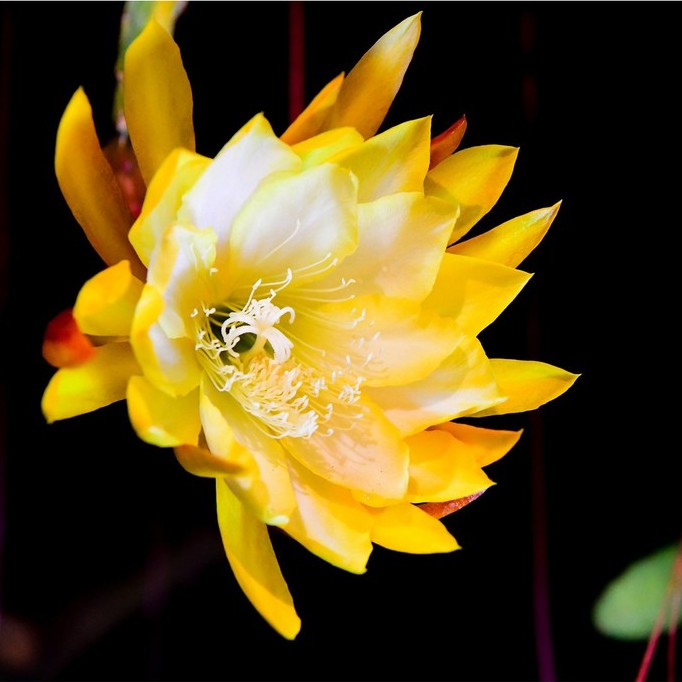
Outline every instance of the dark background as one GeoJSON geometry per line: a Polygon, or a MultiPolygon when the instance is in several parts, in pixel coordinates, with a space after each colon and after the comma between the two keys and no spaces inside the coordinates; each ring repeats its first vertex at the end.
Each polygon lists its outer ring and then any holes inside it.
{"type": "MultiPolygon", "coordinates": [[[[2,469],[0,678],[11,680],[586,680],[635,680],[646,642],[622,643],[599,634],[590,621],[593,604],[607,583],[633,561],[679,538],[679,318],[680,70],[679,9],[674,2],[303,2],[307,99],[341,70],[348,71],[377,38],[404,18],[423,9],[421,41],[386,125],[432,113],[435,133],[465,114],[469,124],[462,146],[495,143],[521,147],[514,175],[499,204],[480,224],[483,230],[527,211],[564,201],[549,235],[521,267],[537,274],[482,339],[490,356],[543,360],[583,375],[567,394],[533,414],[498,419],[488,425],[526,430],[519,444],[488,472],[497,484],[479,500],[444,521],[464,548],[450,555],[406,556],[377,548],[363,577],[345,573],[317,559],[282,535],[273,538],[304,627],[294,643],[283,640],[266,625],[238,589],[221,549],[212,482],[186,475],[170,452],[143,445],[132,436],[123,404],[47,427],[40,412],[40,396],[53,371],[40,356],[45,323],[73,301],[82,283],[102,267],[61,197],[53,171],[54,138],[62,111],[78,85],[86,87],[103,143],[112,135],[110,112],[121,3],[113,2],[1,3],[2,54],[0,207],[4,258],[2,274],[4,439],[2,469]],[[534,555],[546,560],[551,640],[538,663],[535,603],[545,584],[534,555]]],[[[288,126],[288,2],[190,2],[175,31],[193,88],[198,151],[212,156],[253,113],[263,111],[279,134],[288,126]]],[[[665,648],[660,646],[648,679],[665,679],[665,648]]]]}

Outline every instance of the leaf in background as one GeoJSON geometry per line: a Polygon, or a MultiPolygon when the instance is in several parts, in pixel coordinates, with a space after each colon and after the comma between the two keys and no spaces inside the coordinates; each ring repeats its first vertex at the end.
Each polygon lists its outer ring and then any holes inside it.
{"type": "MultiPolygon", "coordinates": [[[[673,543],[632,564],[618,577],[609,584],[596,602],[593,613],[593,622],[598,631],[607,636],[624,640],[647,640],[655,626],[665,599],[671,602],[668,592],[679,547],[678,543],[673,543]]],[[[682,612],[678,613],[677,623],[670,624],[670,603],[667,603],[663,631],[668,631],[672,625],[677,626],[682,622],[682,612]]]]}
{"type": "Polygon", "coordinates": [[[154,0],[142,2],[133,0],[125,2],[121,18],[121,24],[119,42],[119,49],[115,69],[117,84],[114,99],[114,122],[119,133],[125,136],[126,132],[125,118],[123,112],[123,94],[122,79],[124,58],[128,47],[141,32],[152,17],[173,36],[176,21],[187,5],[187,0],[181,1],[168,1],[154,0]]]}

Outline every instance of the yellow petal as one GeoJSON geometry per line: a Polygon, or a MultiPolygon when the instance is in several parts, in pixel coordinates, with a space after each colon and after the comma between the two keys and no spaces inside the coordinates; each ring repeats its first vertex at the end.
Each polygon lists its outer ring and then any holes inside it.
{"type": "Polygon", "coordinates": [[[282,174],[270,182],[264,182],[254,193],[235,219],[230,242],[230,252],[227,270],[235,286],[243,285],[248,293],[258,279],[276,281],[292,269],[297,286],[307,280],[306,271],[320,279],[321,263],[329,263],[333,257],[341,259],[353,251],[357,243],[356,190],[355,182],[348,171],[329,163],[294,174],[282,174]]]}
{"type": "Polygon", "coordinates": [[[79,293],[74,307],[73,314],[82,332],[94,336],[129,336],[135,309],[143,288],[143,283],[131,274],[129,261],[122,261],[88,280],[79,293]]]}
{"type": "Polygon", "coordinates": [[[292,150],[301,158],[306,168],[314,165],[318,165],[349,150],[362,145],[364,141],[361,135],[354,128],[346,127],[331,130],[307,139],[292,146],[292,150]]]}
{"type": "Polygon", "coordinates": [[[148,285],[153,287],[162,295],[164,303],[158,318],[159,323],[166,334],[172,338],[187,336],[194,338],[195,330],[193,319],[198,314],[205,314],[201,311],[202,303],[213,302],[215,295],[215,288],[210,280],[210,272],[216,257],[216,235],[212,230],[200,229],[190,225],[172,224],[163,234],[150,262],[147,278],[148,285]]]}
{"type": "Polygon", "coordinates": [[[133,427],[140,438],[146,442],[161,447],[173,447],[185,444],[197,446],[200,427],[198,403],[199,403],[198,389],[184,396],[175,397],[161,391],[142,376],[133,376],[128,383],[127,398],[129,416],[133,427]]]}
{"type": "Polygon", "coordinates": [[[284,526],[286,532],[301,543],[311,552],[332,564],[347,571],[360,574],[365,572],[367,561],[372,550],[370,538],[371,517],[363,506],[356,501],[348,490],[332,484],[314,475],[305,468],[290,459],[289,465],[297,501],[296,507],[289,522],[284,526]]]}
{"type": "Polygon", "coordinates": [[[435,426],[434,430],[444,431],[466,446],[469,451],[473,453],[479,466],[485,466],[501,458],[517,443],[522,434],[522,430],[516,431],[483,428],[457,422],[447,422],[435,426]]]}
{"type": "Polygon", "coordinates": [[[342,277],[355,281],[353,292],[358,295],[379,293],[388,297],[422,301],[432,289],[455,218],[455,212],[450,204],[435,198],[425,198],[420,192],[391,195],[373,202],[358,205],[358,246],[327,279],[330,287],[342,277]]]}
{"type": "Polygon", "coordinates": [[[530,279],[531,274],[491,262],[454,254],[444,254],[440,269],[431,293],[423,302],[424,307],[435,311],[439,314],[456,319],[466,332],[475,336],[497,318],[502,311],[507,307],[530,279]]]}
{"type": "Polygon", "coordinates": [[[212,452],[208,448],[197,445],[182,445],[174,448],[175,455],[182,467],[191,474],[202,477],[216,478],[245,473],[246,468],[238,458],[225,457],[212,452]]]}
{"type": "Polygon", "coordinates": [[[379,409],[363,396],[352,407],[351,414],[334,415],[309,438],[284,438],[284,447],[300,462],[318,476],[339,486],[359,491],[361,500],[363,494],[374,495],[388,499],[402,499],[408,483],[408,449],[395,427],[384,416],[379,409]],[[326,429],[334,430],[329,436],[326,429]],[[353,420],[349,428],[349,419],[353,420]],[[361,413],[361,417],[353,416],[361,413]]]}
{"type": "Polygon", "coordinates": [[[84,231],[89,241],[108,266],[123,260],[130,260],[132,272],[139,278],[144,278],[145,270],[128,240],[128,231],[133,221],[113,171],[102,151],[92,118],[91,106],[82,89],[78,89],[67,106],[58,128],[55,157],[55,170],[60,188],[72,212],[84,231]]]}
{"type": "Polygon", "coordinates": [[[372,541],[391,550],[416,554],[439,553],[450,552],[460,548],[454,537],[448,532],[443,523],[430,516],[417,507],[411,504],[404,503],[381,508],[368,508],[374,519],[374,524],[372,530],[372,541]]]}
{"type": "Polygon", "coordinates": [[[368,202],[396,192],[422,192],[430,157],[430,116],[398,125],[368,140],[363,144],[338,155],[333,160],[352,171],[359,178],[358,202],[368,202]]]}
{"type": "Polygon", "coordinates": [[[294,639],[300,630],[300,619],[296,613],[291,595],[279,567],[268,533],[267,526],[258,520],[248,512],[230,490],[225,481],[218,478],[216,482],[217,496],[217,510],[219,526],[226,555],[238,582],[248,599],[268,623],[280,634],[289,640],[294,639]]]}
{"type": "Polygon", "coordinates": [[[490,359],[491,367],[502,393],[508,397],[507,401],[480,411],[474,417],[522,412],[533,410],[563,394],[575,381],[580,376],[543,362],[505,359],[490,359]]]}
{"type": "MultiPolygon", "coordinates": [[[[289,147],[276,137],[269,123],[262,114],[257,114],[230,139],[183,199],[177,218],[182,221],[200,228],[209,228],[215,231],[217,238],[217,251],[226,259],[235,218],[265,179],[283,171],[299,171],[303,162],[289,147]]],[[[218,259],[216,266],[220,272],[227,271],[226,261],[218,259]]]]}
{"type": "Polygon", "coordinates": [[[314,136],[320,132],[327,113],[336,101],[344,79],[345,74],[341,73],[324,87],[304,110],[281,136],[281,140],[290,145],[294,145],[314,136]]]}
{"type": "Polygon", "coordinates": [[[179,49],[171,35],[153,18],[128,48],[125,55],[123,84],[126,123],[143,178],[149,183],[167,155],[178,146],[194,152],[195,142],[192,114],[193,105],[191,87],[183,65],[179,49]]]}
{"type": "Polygon", "coordinates": [[[501,394],[487,358],[480,343],[476,338],[464,336],[452,354],[428,377],[404,386],[368,387],[363,391],[378,404],[386,416],[399,430],[402,436],[412,435],[430,426],[474,413],[506,399],[501,394]]]}
{"type": "Polygon", "coordinates": [[[320,309],[321,313],[338,324],[338,328],[325,330],[325,339],[320,339],[320,328],[310,321],[293,327],[303,340],[327,350],[328,358],[336,348],[352,348],[362,339],[359,352],[362,356],[364,387],[402,385],[416,381],[429,375],[447,358],[462,339],[462,331],[453,320],[422,310],[418,303],[376,295],[358,297],[342,303],[329,305],[320,309]],[[358,320],[358,311],[362,311],[363,319],[358,320]]]}
{"type": "Polygon", "coordinates": [[[410,451],[410,480],[408,486],[407,500],[411,502],[442,502],[460,498],[484,491],[493,484],[479,464],[476,452],[444,430],[427,430],[406,438],[410,451]]]}
{"type": "Polygon", "coordinates": [[[514,268],[520,264],[526,257],[541,241],[558,213],[561,201],[550,207],[537,210],[512,219],[482,234],[462,242],[458,242],[447,249],[451,253],[483,259],[514,268]]]}
{"type": "Polygon", "coordinates": [[[498,145],[486,145],[460,150],[429,171],[425,184],[426,193],[451,201],[460,208],[460,215],[449,242],[456,241],[469,231],[474,224],[490,211],[501,195],[511,176],[518,153],[518,148],[498,145]]]}
{"type": "Polygon", "coordinates": [[[90,412],[125,398],[128,381],[135,374],[139,374],[140,370],[129,344],[123,342],[107,344],[96,348],[92,359],[76,367],[59,369],[54,375],[48,384],[42,399],[42,409],[48,423],[90,412]]]}
{"type": "Polygon", "coordinates": [[[201,377],[201,369],[198,363],[194,342],[189,337],[169,338],[159,321],[164,310],[164,303],[162,295],[154,286],[147,284],[143,289],[131,330],[131,341],[137,358],[144,369],[145,376],[159,388],[172,395],[180,396],[185,395],[197,387],[201,377]]]}
{"type": "Polygon", "coordinates": [[[131,242],[143,262],[148,265],[153,251],[159,242],[164,231],[177,220],[177,215],[185,195],[211,163],[211,159],[179,148],[166,157],[148,187],[141,213],[131,228],[129,236],[131,242]]]}
{"type": "Polygon", "coordinates": [[[419,39],[421,29],[420,12],[403,21],[385,34],[370,48],[350,72],[344,81],[335,102],[327,114],[322,130],[346,126],[356,127],[366,140],[377,132],[401,85],[419,39]]]}
{"type": "Polygon", "coordinates": [[[228,393],[220,392],[208,381],[204,379],[201,389],[201,420],[209,448],[219,456],[238,460],[245,470],[228,478],[227,482],[232,491],[256,518],[271,525],[281,525],[287,522],[295,505],[294,493],[284,452],[278,440],[268,437],[259,429],[251,418],[228,393]]]}

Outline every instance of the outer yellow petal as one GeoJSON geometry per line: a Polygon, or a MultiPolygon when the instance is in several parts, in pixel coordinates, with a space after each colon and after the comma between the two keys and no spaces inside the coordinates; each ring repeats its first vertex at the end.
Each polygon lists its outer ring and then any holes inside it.
{"type": "Polygon", "coordinates": [[[440,269],[431,293],[423,302],[425,308],[435,310],[439,314],[455,318],[468,334],[475,336],[497,318],[502,311],[509,305],[532,276],[528,273],[487,261],[454,254],[444,254],[440,269]]]}
{"type": "Polygon", "coordinates": [[[445,431],[466,446],[474,455],[479,466],[485,466],[501,458],[517,443],[522,434],[522,430],[512,431],[483,428],[457,422],[446,422],[436,426],[433,430],[445,431]]]}
{"type": "Polygon", "coordinates": [[[490,359],[492,370],[503,394],[508,396],[508,400],[472,415],[477,417],[490,415],[523,412],[533,410],[563,394],[575,381],[580,376],[543,362],[505,359],[490,359]]]}
{"type": "Polygon", "coordinates": [[[55,157],[55,170],[60,188],[70,208],[92,245],[108,266],[126,259],[130,261],[133,274],[144,279],[145,269],[128,241],[128,231],[133,221],[113,171],[102,151],[93,121],[90,104],[82,89],[78,89],[67,106],[58,128],[55,157]]]}
{"type": "Polygon", "coordinates": [[[514,268],[519,265],[525,258],[541,241],[558,213],[561,201],[551,207],[536,210],[508,221],[482,234],[462,242],[458,242],[446,250],[452,253],[491,261],[514,268]]]}
{"type": "Polygon", "coordinates": [[[443,523],[432,517],[414,505],[405,503],[381,508],[367,508],[374,518],[374,525],[372,529],[372,541],[391,550],[417,554],[438,553],[450,552],[460,548],[454,537],[448,532],[443,523]]]}
{"type": "Polygon", "coordinates": [[[146,442],[161,447],[173,447],[185,444],[197,445],[200,428],[198,389],[184,396],[174,397],[158,389],[142,376],[133,376],[128,383],[127,398],[129,416],[133,427],[140,438],[146,442]]]}
{"type": "Polygon", "coordinates": [[[341,73],[324,87],[304,110],[281,136],[282,141],[292,145],[303,141],[316,135],[320,132],[327,113],[336,101],[344,79],[345,74],[341,73]]]}
{"type": "Polygon", "coordinates": [[[185,193],[192,187],[211,162],[212,160],[178,147],[166,157],[148,187],[141,213],[131,229],[129,235],[130,241],[143,262],[148,265],[153,251],[165,230],[175,222],[185,193]]]}
{"type": "Polygon", "coordinates": [[[424,179],[428,170],[430,155],[430,116],[398,125],[368,140],[363,144],[337,156],[333,160],[349,169],[359,178],[358,202],[368,202],[396,192],[422,192],[424,187],[424,179]]]}
{"type": "Polygon", "coordinates": [[[95,336],[129,336],[136,304],[141,296],[143,283],[131,274],[129,261],[122,261],[90,279],[82,288],[78,295],[73,312],[79,328],[83,333],[95,336]]]}
{"type": "Polygon", "coordinates": [[[336,101],[329,111],[324,123],[322,130],[345,126],[354,126],[366,139],[374,135],[382,123],[391,104],[401,85],[419,39],[421,28],[421,11],[403,21],[380,38],[359,61],[344,80],[336,101]]]}
{"type": "Polygon", "coordinates": [[[294,639],[300,630],[301,622],[294,608],[291,595],[279,567],[268,533],[267,526],[250,514],[233,494],[223,479],[216,479],[218,521],[226,555],[238,582],[247,597],[258,611],[275,630],[287,639],[294,639]]]}
{"type": "Polygon", "coordinates": [[[112,343],[98,347],[92,359],[76,367],[59,369],[51,379],[42,397],[42,409],[48,423],[90,412],[125,398],[128,381],[135,374],[139,374],[140,370],[129,343],[112,343]]]}
{"type": "Polygon", "coordinates": [[[481,492],[494,484],[483,471],[477,459],[476,452],[444,430],[427,430],[407,438],[406,442],[410,448],[410,480],[408,486],[407,500],[411,502],[441,502],[461,498],[481,492]]]}
{"type": "Polygon", "coordinates": [[[297,504],[289,523],[284,526],[285,531],[319,557],[338,567],[351,572],[360,574],[366,572],[366,564],[372,549],[369,532],[372,520],[365,507],[356,501],[348,490],[332,484],[314,475],[290,458],[289,463],[297,504]]]}
{"type": "Polygon", "coordinates": [[[399,430],[402,436],[412,435],[430,426],[474,413],[506,400],[500,391],[480,342],[475,338],[465,336],[452,354],[430,375],[424,379],[404,386],[376,387],[367,387],[364,392],[379,405],[386,416],[399,430]]]}
{"type": "Polygon", "coordinates": [[[449,242],[456,241],[469,231],[473,225],[495,205],[511,176],[518,153],[518,148],[498,145],[486,145],[460,150],[429,171],[425,184],[426,194],[438,196],[453,202],[460,208],[460,215],[449,242]]]}
{"type": "Polygon", "coordinates": [[[123,77],[125,117],[128,130],[143,177],[148,184],[167,155],[177,147],[183,147],[194,152],[195,142],[192,115],[192,98],[191,87],[183,65],[179,49],[170,34],[153,18],[126,51],[123,77]]]}

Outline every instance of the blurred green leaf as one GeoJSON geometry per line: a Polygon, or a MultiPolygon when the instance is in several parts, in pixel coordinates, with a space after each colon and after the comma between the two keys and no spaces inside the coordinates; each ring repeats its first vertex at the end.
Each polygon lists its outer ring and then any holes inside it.
{"type": "MultiPolygon", "coordinates": [[[[625,640],[647,640],[653,629],[666,596],[666,592],[672,576],[675,559],[680,545],[676,543],[667,546],[629,566],[624,572],[610,583],[598,599],[593,610],[593,622],[598,631],[607,636],[625,640]]],[[[667,604],[663,632],[669,631],[670,603],[667,604]]],[[[676,622],[676,626],[682,623],[682,610],[676,622]]]]}

